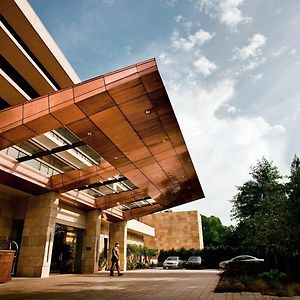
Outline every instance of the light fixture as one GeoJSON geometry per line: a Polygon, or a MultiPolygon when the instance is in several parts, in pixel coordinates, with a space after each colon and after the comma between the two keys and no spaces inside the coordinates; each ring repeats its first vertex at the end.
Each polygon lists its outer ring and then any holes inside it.
{"type": "Polygon", "coordinates": [[[150,108],[149,110],[145,110],[145,114],[147,114],[147,115],[151,113],[151,112],[150,108]]]}
{"type": "Polygon", "coordinates": [[[113,158],[116,160],[119,158],[116,156],[113,158]]]}
{"type": "Polygon", "coordinates": [[[91,136],[92,134],[93,133],[89,132],[88,131],[87,136],[91,136]]]}

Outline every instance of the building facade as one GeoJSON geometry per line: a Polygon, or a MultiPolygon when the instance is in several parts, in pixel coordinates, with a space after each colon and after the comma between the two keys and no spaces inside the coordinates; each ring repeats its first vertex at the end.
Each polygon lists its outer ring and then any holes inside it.
{"type": "Polygon", "coordinates": [[[0,44],[0,194],[0,238],[18,241],[19,249],[16,270],[18,276],[48,276],[50,272],[75,272],[92,273],[98,271],[100,256],[108,258],[115,241],[120,241],[121,265],[126,269],[126,252],[127,242],[141,244],[145,236],[154,236],[154,229],[134,219],[204,197],[202,190],[163,83],[161,79],[155,58],[81,82],[77,75],[27,1],[23,0],[2,0],[0,4],[1,19],[0,44]]]}
{"type": "Polygon", "coordinates": [[[145,216],[140,219],[144,224],[155,227],[155,236],[150,236],[144,237],[144,242],[145,246],[152,248],[168,250],[173,248],[177,250],[181,248],[190,249],[192,248],[197,249],[202,249],[204,246],[203,240],[201,216],[198,211],[186,211],[184,212],[165,212],[157,213],[145,216]]]}

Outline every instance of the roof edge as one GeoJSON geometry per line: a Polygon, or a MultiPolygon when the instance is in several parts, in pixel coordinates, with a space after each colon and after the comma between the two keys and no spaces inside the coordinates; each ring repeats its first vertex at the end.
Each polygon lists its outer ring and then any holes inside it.
{"type": "Polygon", "coordinates": [[[40,37],[45,44],[64,70],[69,77],[75,84],[81,82],[80,78],[75,71],[54,40],[44,25],[27,0],[14,0],[15,3],[21,11],[33,28],[35,28],[36,32],[40,37]]]}

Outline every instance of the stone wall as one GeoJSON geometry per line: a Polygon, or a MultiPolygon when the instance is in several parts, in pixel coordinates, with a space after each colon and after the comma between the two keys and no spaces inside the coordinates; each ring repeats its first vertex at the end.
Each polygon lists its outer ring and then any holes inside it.
{"type": "Polygon", "coordinates": [[[93,273],[98,271],[98,264],[100,244],[101,216],[101,212],[98,210],[94,210],[87,213],[87,217],[86,228],[84,235],[83,255],[82,270],[83,273],[93,273]]]}
{"type": "Polygon", "coordinates": [[[8,237],[10,239],[14,216],[16,205],[14,201],[8,199],[0,198],[0,239],[8,237]]]}
{"type": "Polygon", "coordinates": [[[120,261],[120,266],[121,270],[126,271],[127,261],[127,255],[126,257],[127,249],[127,224],[126,220],[121,222],[113,223],[110,224],[109,235],[109,262],[111,261],[111,257],[112,249],[117,241],[118,243],[119,241],[120,261]]]}
{"type": "Polygon", "coordinates": [[[144,241],[143,236],[128,231],[127,236],[127,243],[130,244],[134,244],[139,246],[143,246],[144,245],[144,241]]]}
{"type": "Polygon", "coordinates": [[[201,221],[201,216],[198,211],[188,211],[186,212],[172,212],[158,213],[142,217],[140,221],[155,228],[156,234],[154,238],[150,237],[144,237],[144,242],[145,246],[150,248],[165,249],[165,250],[174,248],[175,249],[179,249],[183,247],[187,249],[193,248],[196,249],[203,249],[203,239],[201,221]]]}
{"type": "Polygon", "coordinates": [[[17,271],[17,276],[41,277],[45,277],[49,276],[51,260],[52,249],[54,238],[55,228],[55,224],[57,213],[58,201],[59,203],[58,197],[56,193],[49,193],[29,198],[24,222],[24,226],[21,245],[19,255],[19,259],[17,271]]]}

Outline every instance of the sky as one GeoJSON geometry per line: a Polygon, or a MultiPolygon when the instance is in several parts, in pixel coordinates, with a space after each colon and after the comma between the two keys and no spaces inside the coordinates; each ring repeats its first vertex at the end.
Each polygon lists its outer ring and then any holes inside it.
{"type": "Polygon", "coordinates": [[[279,169],[282,175],[288,175],[291,162],[295,154],[300,155],[300,0],[91,0],[29,0],[31,5],[79,76],[82,81],[150,58],[156,58],[159,69],[206,198],[174,208],[173,211],[199,210],[201,214],[208,216],[218,216],[224,225],[234,224],[230,217],[232,205],[230,201],[237,192],[236,187],[250,179],[250,168],[264,157],[273,162],[279,169]]]}

